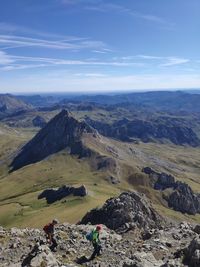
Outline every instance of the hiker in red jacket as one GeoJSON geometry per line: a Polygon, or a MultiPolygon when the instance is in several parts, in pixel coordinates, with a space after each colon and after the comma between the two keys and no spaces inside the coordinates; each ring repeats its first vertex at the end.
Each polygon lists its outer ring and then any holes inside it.
{"type": "Polygon", "coordinates": [[[52,219],[54,220],[50,223],[44,226],[43,229],[46,235],[47,241],[50,245],[50,249],[55,252],[58,245],[56,240],[54,236],[54,229],[55,225],[59,223],[60,222],[56,219],[52,219]]]}

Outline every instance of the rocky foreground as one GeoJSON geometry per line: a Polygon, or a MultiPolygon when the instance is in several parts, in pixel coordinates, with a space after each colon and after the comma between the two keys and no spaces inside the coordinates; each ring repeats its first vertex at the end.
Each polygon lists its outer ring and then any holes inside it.
{"type": "MultiPolygon", "coordinates": [[[[170,225],[162,229],[153,229],[143,232],[137,228],[121,235],[117,234],[112,230],[110,230],[104,226],[101,237],[103,248],[102,255],[92,261],[83,263],[83,266],[114,267],[151,267],[156,266],[161,267],[174,267],[185,266],[196,267],[200,266],[200,240],[199,236],[200,230],[199,226],[194,227],[186,222],[184,222],[176,226],[170,225]]],[[[58,226],[56,229],[56,235],[59,244],[57,252],[51,252],[47,244],[43,244],[44,238],[43,231],[38,229],[22,229],[12,228],[8,230],[0,228],[0,267],[18,267],[22,266],[41,267],[52,267],[63,266],[70,267],[80,266],[76,261],[83,256],[89,257],[92,252],[92,245],[86,240],[85,235],[88,231],[94,227],[90,225],[71,225],[66,223],[58,226]]]]}
{"type": "Polygon", "coordinates": [[[56,252],[51,252],[45,238],[43,230],[39,229],[21,229],[13,228],[8,230],[0,227],[0,266],[3,267],[62,267],[73,267],[80,266],[97,267],[177,267],[185,266],[194,267],[200,267],[200,225],[192,225],[186,222],[172,224],[163,219],[155,210],[148,199],[142,194],[133,191],[123,193],[117,197],[107,200],[101,208],[95,209],[87,213],[79,223],[78,225],[65,224],[61,224],[56,227],[55,236],[58,242],[58,248],[56,252]],[[86,234],[92,230],[98,222],[103,224],[103,230],[100,235],[103,249],[102,255],[96,258],[92,261],[87,261],[91,255],[93,249],[91,244],[86,238],[86,234]]]}

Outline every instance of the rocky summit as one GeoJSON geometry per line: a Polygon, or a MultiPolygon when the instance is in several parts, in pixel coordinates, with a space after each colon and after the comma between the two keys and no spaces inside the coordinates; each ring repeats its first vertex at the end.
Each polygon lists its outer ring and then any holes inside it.
{"type": "Polygon", "coordinates": [[[136,228],[122,235],[118,234],[104,226],[100,236],[103,249],[101,255],[91,261],[87,261],[92,252],[92,246],[85,236],[90,231],[95,227],[88,225],[71,225],[67,223],[56,226],[55,235],[58,241],[58,248],[56,252],[51,252],[46,242],[43,231],[39,229],[22,229],[12,228],[8,230],[0,228],[0,267],[39,267],[43,266],[47,267],[76,267],[80,266],[97,267],[176,267],[184,267],[182,266],[196,267],[200,267],[200,252],[199,254],[200,242],[199,235],[195,231],[196,227],[184,222],[178,225],[170,225],[166,226],[162,229],[153,228],[146,232],[141,229],[136,228]],[[81,266],[78,262],[82,262],[81,266]]]}
{"type": "Polygon", "coordinates": [[[12,171],[20,168],[26,165],[30,164],[35,163],[42,160],[48,156],[55,153],[67,148],[71,154],[76,154],[82,157],[87,155],[91,152],[86,148],[85,148],[81,140],[84,133],[90,133],[95,132],[91,127],[84,122],[77,121],[68,111],[64,110],[57,115],[43,128],[36,134],[36,136],[25,145],[14,159],[11,164],[12,171]]]}
{"type": "Polygon", "coordinates": [[[105,225],[109,228],[121,233],[121,232],[125,232],[136,227],[145,229],[149,229],[153,227],[156,228],[161,226],[161,222],[162,220],[160,216],[151,205],[147,199],[144,195],[134,191],[132,192],[126,192],[122,193],[119,197],[109,199],[105,203],[101,208],[94,209],[86,214],[81,221],[80,224],[88,224],[86,223],[96,224],[101,223],[105,225]]]}

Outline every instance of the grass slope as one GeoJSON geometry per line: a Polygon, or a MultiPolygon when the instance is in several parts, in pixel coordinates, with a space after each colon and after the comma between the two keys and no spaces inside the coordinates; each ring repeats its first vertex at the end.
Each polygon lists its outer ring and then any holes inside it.
{"type": "Polygon", "coordinates": [[[123,190],[136,189],[146,194],[152,201],[159,212],[173,219],[188,220],[194,220],[200,223],[200,215],[192,216],[187,216],[167,208],[159,192],[154,190],[148,186],[148,180],[147,176],[140,172],[145,165],[151,167],[157,171],[164,171],[173,175],[178,179],[187,182],[195,192],[200,192],[200,148],[185,147],[172,145],[151,143],[145,144],[141,142],[137,144],[131,143],[124,143],[106,138],[102,137],[99,139],[85,137],[84,141],[86,145],[99,154],[108,157],[114,158],[119,166],[119,173],[121,183],[117,185],[110,184],[106,179],[110,170],[97,171],[93,169],[87,160],[68,155],[66,150],[51,156],[40,162],[30,165],[10,174],[8,172],[8,164],[11,158],[18,148],[32,137],[35,133],[35,129],[25,128],[12,129],[0,123],[0,134],[1,132],[0,144],[0,225],[9,227],[13,226],[24,227],[40,227],[56,216],[61,221],[67,221],[73,223],[77,222],[87,211],[103,204],[105,200],[112,196],[117,195],[123,190]],[[89,192],[88,196],[84,198],[76,197],[69,197],[50,205],[47,204],[45,200],[38,200],[37,197],[42,190],[51,187],[57,187],[64,184],[77,186],[81,184],[85,184],[89,192]]]}

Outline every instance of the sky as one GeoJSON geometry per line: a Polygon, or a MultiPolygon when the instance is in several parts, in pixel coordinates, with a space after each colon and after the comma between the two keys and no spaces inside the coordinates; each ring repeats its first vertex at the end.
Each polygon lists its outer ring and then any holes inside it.
{"type": "Polygon", "coordinates": [[[0,0],[0,93],[28,92],[102,92],[142,90],[166,90],[188,88],[200,88],[200,0],[194,0],[0,0]]]}

